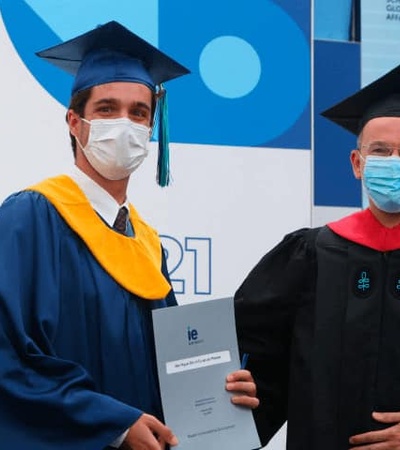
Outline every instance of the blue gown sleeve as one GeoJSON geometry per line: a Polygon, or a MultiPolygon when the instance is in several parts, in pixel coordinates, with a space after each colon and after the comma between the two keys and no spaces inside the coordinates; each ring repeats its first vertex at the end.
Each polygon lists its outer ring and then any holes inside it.
{"type": "Polygon", "coordinates": [[[63,263],[60,259],[60,238],[56,232],[55,215],[51,212],[48,204],[41,196],[30,193],[19,193],[7,199],[0,209],[0,434],[1,448],[10,449],[51,450],[62,448],[66,450],[102,450],[141,416],[141,411],[96,390],[92,379],[82,366],[70,360],[58,357],[53,344],[61,311],[59,287],[60,268],[63,263]]]}
{"type": "Polygon", "coordinates": [[[254,412],[257,428],[263,445],[266,445],[287,419],[287,411],[291,342],[296,315],[301,308],[305,308],[312,302],[315,271],[314,239],[316,231],[309,229],[302,229],[289,234],[274,248],[263,257],[248,275],[235,294],[235,314],[240,352],[249,354],[247,368],[251,371],[256,383],[260,405],[254,412]]]}
{"type": "MultiPolygon", "coordinates": [[[[161,270],[164,276],[167,280],[172,287],[171,279],[170,281],[169,271],[167,266],[167,262],[166,257],[165,250],[162,246],[162,263],[161,270]]],[[[167,295],[166,300],[166,302],[167,306],[176,306],[177,302],[175,294],[173,289],[171,287],[171,289],[167,295]]]]}

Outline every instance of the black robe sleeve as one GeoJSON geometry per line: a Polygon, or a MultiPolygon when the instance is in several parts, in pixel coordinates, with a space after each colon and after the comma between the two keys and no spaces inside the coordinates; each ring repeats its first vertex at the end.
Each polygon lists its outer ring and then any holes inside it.
{"type": "Polygon", "coordinates": [[[261,404],[254,412],[257,427],[262,444],[266,445],[287,419],[287,411],[291,342],[297,311],[312,300],[312,287],[315,277],[315,267],[314,242],[317,229],[301,229],[286,236],[279,244],[263,257],[246,278],[235,294],[235,312],[240,352],[250,354],[247,367],[252,373],[257,385],[257,392],[261,404]]]}

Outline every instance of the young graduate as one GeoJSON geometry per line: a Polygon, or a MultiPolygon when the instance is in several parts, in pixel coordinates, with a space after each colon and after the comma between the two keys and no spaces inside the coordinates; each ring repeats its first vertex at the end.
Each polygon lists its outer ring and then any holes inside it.
{"type": "MultiPolygon", "coordinates": [[[[159,393],[152,328],[152,310],[177,304],[169,279],[162,247],[157,232],[143,221],[127,197],[128,179],[146,157],[156,103],[165,99],[161,83],[186,74],[188,70],[116,22],[110,22],[76,38],[42,52],[38,55],[75,75],[70,106],[67,117],[76,165],[72,173],[47,179],[7,198],[0,209],[0,448],[40,450],[102,450],[110,445],[124,449],[164,449],[167,444],[175,445],[177,440],[172,431],[164,424],[159,393]]],[[[249,372],[239,371],[229,376],[233,402],[250,407],[256,406],[255,389],[249,372]]],[[[161,134],[158,180],[162,186],[168,183],[167,142],[161,134]]],[[[159,117],[160,131],[167,131],[162,104],[159,117]]]]}
{"type": "Polygon", "coordinates": [[[258,429],[265,445],[287,419],[287,449],[292,450],[347,450],[351,448],[375,450],[400,448],[400,255],[400,66],[326,112],[324,116],[359,136],[357,149],[351,151],[350,158],[355,178],[361,179],[369,199],[369,208],[317,229],[302,229],[290,233],[255,266],[238,290],[235,297],[237,325],[241,350],[249,354],[248,366],[257,384],[260,406],[255,412],[258,429]]]}

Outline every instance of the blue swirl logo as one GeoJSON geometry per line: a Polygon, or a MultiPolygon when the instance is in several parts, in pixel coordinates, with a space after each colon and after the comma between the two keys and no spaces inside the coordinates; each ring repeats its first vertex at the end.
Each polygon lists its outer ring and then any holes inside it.
{"type": "Polygon", "coordinates": [[[72,78],[36,57],[34,52],[63,41],[109,20],[117,20],[191,69],[193,74],[168,84],[170,94],[171,140],[175,142],[217,145],[256,146],[309,149],[311,144],[310,99],[310,7],[299,7],[290,0],[249,0],[241,4],[226,0],[205,0],[194,4],[185,0],[147,0],[143,2],[120,0],[110,8],[109,0],[65,0],[61,3],[42,0],[0,0],[2,17],[13,45],[26,66],[41,85],[62,104],[68,106],[72,78]]]}

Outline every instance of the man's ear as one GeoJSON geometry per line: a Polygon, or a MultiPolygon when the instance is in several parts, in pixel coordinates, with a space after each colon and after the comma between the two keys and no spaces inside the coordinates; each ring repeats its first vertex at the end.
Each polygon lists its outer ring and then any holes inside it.
{"type": "Polygon", "coordinates": [[[70,133],[75,136],[79,133],[78,132],[77,128],[80,124],[80,119],[79,115],[76,112],[71,109],[70,108],[67,112],[67,117],[66,117],[68,125],[69,125],[70,133]]]}
{"type": "Polygon", "coordinates": [[[359,150],[352,150],[350,155],[350,159],[353,171],[353,173],[356,179],[361,179],[362,177],[362,167],[363,161],[362,163],[361,155],[359,150]]]}

